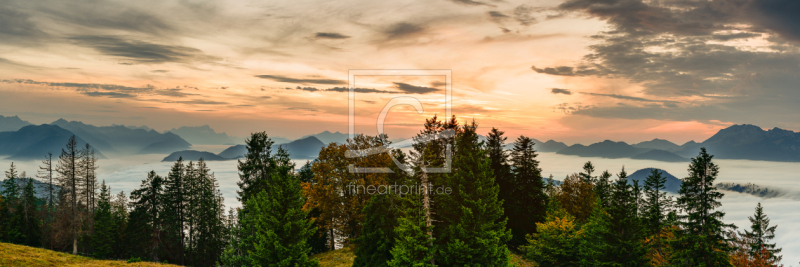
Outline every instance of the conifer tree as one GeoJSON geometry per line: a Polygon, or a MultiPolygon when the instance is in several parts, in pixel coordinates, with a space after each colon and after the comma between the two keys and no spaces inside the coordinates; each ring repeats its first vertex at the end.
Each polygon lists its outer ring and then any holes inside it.
{"type": "Polygon", "coordinates": [[[768,254],[768,260],[772,261],[773,264],[779,262],[782,258],[782,256],[778,255],[782,250],[782,248],[776,248],[776,244],[768,242],[775,237],[775,231],[778,225],[770,226],[770,219],[763,212],[763,208],[760,203],[758,203],[753,217],[747,217],[751,223],[751,231],[745,230],[744,235],[750,242],[750,248],[749,252],[750,256],[755,258],[761,254],[764,249],[768,254]]]}
{"type": "Polygon", "coordinates": [[[80,165],[80,151],[76,138],[73,134],[69,139],[59,158],[57,166],[57,170],[59,177],[59,183],[62,189],[60,194],[64,194],[64,201],[59,203],[69,209],[69,218],[62,218],[67,220],[71,229],[72,241],[72,253],[77,255],[78,251],[79,217],[80,210],[78,206],[79,196],[78,190],[80,181],[79,177],[80,165]]]}
{"type": "Polygon", "coordinates": [[[118,228],[112,214],[111,199],[110,201],[109,189],[103,179],[100,189],[100,193],[98,201],[98,208],[94,215],[94,227],[95,233],[93,239],[94,257],[99,258],[108,258],[112,257],[114,253],[115,237],[116,237],[118,228]]]}
{"type": "Polygon", "coordinates": [[[610,215],[607,213],[598,199],[593,208],[592,213],[587,222],[581,228],[582,235],[579,240],[579,257],[580,266],[635,266],[631,265],[618,264],[614,258],[614,252],[617,248],[612,246],[608,241],[609,238],[613,238],[611,219],[610,215]]]}
{"type": "MultiPolygon", "coordinates": [[[[323,227],[321,220],[314,219],[320,217],[321,211],[319,207],[313,207],[308,213],[309,220],[314,220],[314,227],[316,230],[309,238],[308,243],[311,248],[310,254],[312,255],[328,251],[330,247],[327,245],[328,241],[328,233],[323,227]]],[[[312,168],[312,164],[309,160],[299,171],[298,176],[303,185],[314,186],[316,182],[312,168]]]]}
{"type": "Polygon", "coordinates": [[[164,191],[164,198],[163,202],[165,211],[164,227],[165,235],[165,245],[170,252],[172,262],[185,264],[185,228],[187,215],[192,217],[192,214],[187,214],[185,207],[187,203],[186,180],[186,170],[181,156],[172,167],[164,182],[165,186],[164,191]]]}
{"type": "Polygon", "coordinates": [[[237,183],[240,189],[237,193],[240,201],[245,205],[244,209],[246,210],[246,206],[250,197],[262,191],[267,189],[269,177],[275,165],[271,150],[274,143],[265,132],[258,132],[253,134],[245,141],[247,152],[243,160],[239,160],[238,165],[240,179],[237,183]]]}
{"type": "Polygon", "coordinates": [[[658,169],[652,169],[650,175],[646,177],[644,185],[644,193],[645,197],[643,205],[642,215],[647,233],[650,235],[658,235],[667,225],[667,216],[670,211],[673,202],[672,198],[667,195],[666,188],[666,177],[661,175],[662,171],[658,169]]]}
{"type": "Polygon", "coordinates": [[[131,215],[133,223],[137,224],[129,233],[139,244],[147,251],[138,252],[142,255],[151,257],[153,262],[159,262],[159,241],[161,238],[161,231],[163,215],[162,213],[163,185],[163,178],[155,173],[155,171],[150,171],[148,175],[147,179],[142,181],[141,187],[131,192],[130,196],[134,210],[131,215]]]}
{"type": "MultiPolygon", "coordinates": [[[[309,258],[308,255],[310,248],[306,242],[314,231],[312,221],[307,220],[307,213],[303,211],[304,199],[299,179],[289,172],[295,167],[292,163],[277,168],[271,175],[267,189],[260,192],[247,203],[252,212],[246,218],[245,225],[251,226],[255,231],[253,249],[248,251],[252,266],[294,266],[298,267],[313,266],[318,266],[318,262],[309,258]]],[[[281,147],[278,154],[285,153],[281,147]]]]}
{"type": "Polygon", "coordinates": [[[191,260],[189,264],[195,266],[214,266],[220,259],[220,257],[226,245],[225,240],[225,230],[224,220],[225,216],[224,211],[223,199],[218,189],[219,186],[213,172],[212,174],[202,158],[197,162],[196,171],[197,186],[194,193],[198,194],[195,198],[197,204],[192,217],[195,217],[196,221],[194,237],[194,243],[190,244],[193,255],[190,256],[191,260]]]}
{"type": "Polygon", "coordinates": [[[4,241],[10,243],[21,244],[26,240],[23,231],[23,220],[20,209],[20,190],[17,182],[19,175],[16,169],[16,165],[12,162],[9,170],[5,172],[6,179],[2,182],[2,194],[4,198],[3,221],[3,229],[0,230],[4,232],[4,241]]]}
{"type": "Polygon", "coordinates": [[[591,161],[588,161],[584,164],[583,169],[584,171],[580,173],[580,175],[586,183],[591,184],[593,185],[597,177],[591,175],[595,171],[595,169],[591,161]]]}
{"type": "Polygon", "coordinates": [[[399,210],[399,200],[393,195],[382,194],[373,196],[365,207],[363,212],[366,216],[362,230],[362,235],[355,240],[356,249],[355,254],[354,267],[384,267],[388,266],[388,262],[392,259],[391,250],[395,243],[396,236],[394,230],[399,225],[398,218],[400,217],[399,210]]]}
{"type": "Polygon", "coordinates": [[[609,206],[611,195],[611,186],[610,177],[613,175],[606,170],[598,177],[597,182],[594,188],[595,194],[598,198],[599,202],[603,208],[607,208],[609,206]]]}
{"type": "Polygon", "coordinates": [[[643,266],[647,264],[648,260],[646,257],[647,249],[644,244],[646,237],[638,211],[637,184],[631,185],[628,183],[627,174],[624,167],[618,175],[618,179],[612,186],[612,191],[611,202],[608,208],[610,233],[605,240],[607,244],[614,248],[606,253],[606,257],[611,261],[622,266],[643,266]]]}
{"type": "Polygon", "coordinates": [[[545,192],[546,187],[539,167],[539,163],[532,139],[521,135],[514,143],[514,147],[511,153],[511,163],[513,179],[509,186],[509,191],[510,197],[506,197],[504,204],[506,208],[505,213],[508,218],[508,227],[512,233],[512,239],[508,242],[511,248],[516,249],[520,246],[525,244],[527,235],[536,232],[536,224],[543,222],[546,216],[548,197],[545,192]]]}
{"type": "Polygon", "coordinates": [[[47,185],[46,189],[47,191],[46,199],[44,199],[41,211],[42,215],[42,224],[43,246],[52,250],[54,243],[54,226],[55,218],[53,217],[56,209],[54,195],[55,191],[54,180],[54,172],[55,170],[52,161],[52,153],[48,153],[42,162],[43,166],[40,166],[37,175],[41,182],[47,185]]]}
{"type": "Polygon", "coordinates": [[[477,126],[474,122],[470,125],[463,125],[463,132],[456,136],[456,147],[453,164],[453,172],[445,175],[444,186],[452,188],[452,194],[446,194],[440,195],[441,204],[436,211],[440,216],[441,220],[442,234],[437,236],[437,249],[439,254],[436,258],[436,264],[440,266],[506,266],[509,262],[510,253],[505,243],[511,238],[511,232],[505,228],[507,220],[503,218],[502,202],[498,197],[499,188],[495,182],[489,161],[475,131],[477,126]]]}
{"type": "Polygon", "coordinates": [[[39,200],[35,195],[34,187],[32,178],[28,178],[28,181],[22,191],[22,194],[19,203],[18,212],[18,216],[21,217],[21,231],[24,238],[21,244],[33,247],[40,247],[42,235],[41,228],[41,221],[39,217],[38,207],[37,207],[39,200]]]}
{"type": "Polygon", "coordinates": [[[409,266],[420,267],[428,267],[441,266],[434,262],[434,255],[438,254],[434,243],[436,240],[431,238],[429,234],[433,229],[427,226],[426,215],[426,210],[422,207],[421,198],[418,194],[407,196],[406,206],[398,220],[398,225],[395,229],[395,236],[394,245],[391,249],[391,259],[387,265],[391,267],[405,267],[409,266]]]}
{"type": "MultiPolygon", "coordinates": [[[[511,169],[508,163],[508,154],[504,148],[507,137],[503,136],[504,132],[493,127],[489,133],[486,142],[486,154],[491,162],[490,168],[491,168],[495,177],[495,180],[499,187],[498,197],[503,201],[503,207],[506,216],[510,216],[512,207],[511,206],[515,188],[514,187],[516,177],[511,175],[511,169]]],[[[513,223],[513,218],[509,220],[513,223]]]]}
{"type": "Polygon", "coordinates": [[[713,156],[708,154],[705,148],[701,148],[699,155],[691,160],[689,171],[689,177],[684,178],[679,191],[680,195],[676,203],[687,213],[679,216],[681,229],[676,232],[676,240],[669,242],[674,252],[669,260],[673,264],[687,266],[730,266],[728,252],[732,250],[727,243],[724,235],[724,229],[734,227],[722,222],[725,213],[715,209],[721,206],[720,200],[724,194],[717,191],[714,182],[720,169],[712,161],[713,156]]]}

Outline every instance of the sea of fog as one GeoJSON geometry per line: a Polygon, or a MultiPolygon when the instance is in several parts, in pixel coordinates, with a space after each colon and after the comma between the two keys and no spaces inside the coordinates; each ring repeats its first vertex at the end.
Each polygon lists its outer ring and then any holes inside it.
{"type": "MultiPolygon", "coordinates": [[[[783,263],[787,266],[798,266],[800,258],[800,202],[797,197],[782,197],[765,199],[745,194],[724,191],[721,210],[726,213],[723,221],[742,227],[750,227],[748,216],[752,216],[757,203],[761,202],[773,225],[778,225],[775,241],[783,250],[783,263]]],[[[790,196],[800,196],[800,164],[796,163],[773,162],[742,160],[714,160],[720,167],[720,173],[717,182],[753,183],[763,187],[782,190],[790,196]]],[[[598,174],[604,170],[608,170],[613,173],[618,173],[623,166],[629,174],[642,168],[653,167],[662,169],[679,178],[687,176],[688,163],[678,163],[643,160],[594,158],[560,155],[553,153],[541,153],[538,158],[545,177],[552,174],[556,180],[562,180],[566,175],[580,171],[585,161],[592,161],[598,174]]],[[[105,159],[99,161],[98,177],[110,186],[114,194],[122,190],[127,194],[139,187],[149,171],[154,170],[160,175],[166,175],[171,167],[172,162],[159,162],[167,155],[138,155],[123,158],[105,159]]],[[[236,160],[206,162],[219,182],[220,189],[225,199],[226,208],[241,206],[236,197],[238,176],[236,160]]],[[[16,162],[19,171],[26,171],[29,176],[35,173],[40,162],[16,162]]],[[[218,153],[225,147],[209,147],[199,149],[218,153]]],[[[302,166],[308,160],[295,160],[297,167],[302,166]]],[[[5,160],[0,162],[5,170],[10,162],[5,160]]]]}

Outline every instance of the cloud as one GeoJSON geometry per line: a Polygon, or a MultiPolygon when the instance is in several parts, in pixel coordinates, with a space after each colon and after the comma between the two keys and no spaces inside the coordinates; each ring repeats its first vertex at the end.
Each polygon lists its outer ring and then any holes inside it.
{"type": "Polygon", "coordinates": [[[110,56],[118,57],[142,64],[153,64],[173,62],[182,63],[187,63],[197,61],[216,61],[219,59],[205,55],[202,51],[194,48],[179,46],[162,45],[135,40],[131,40],[116,36],[95,36],[85,35],[69,38],[79,45],[91,48],[105,55],[110,56]]]}
{"type": "Polygon", "coordinates": [[[638,97],[622,95],[614,94],[591,93],[589,92],[581,92],[581,94],[589,95],[594,96],[600,96],[613,98],[623,100],[628,100],[641,102],[660,103],[668,103],[674,106],[675,104],[680,103],[676,101],[662,100],[657,100],[649,99],[638,97]]]}
{"type": "Polygon", "coordinates": [[[482,2],[471,0],[450,0],[456,3],[466,5],[479,6],[481,5],[486,6],[490,6],[494,7],[495,5],[490,4],[482,2]]]}
{"type": "Polygon", "coordinates": [[[406,93],[419,94],[424,94],[439,91],[439,89],[427,87],[410,85],[410,84],[398,82],[394,82],[396,88],[406,93]]]}
{"type": "Polygon", "coordinates": [[[423,27],[409,23],[403,22],[397,23],[392,25],[385,30],[384,33],[386,35],[386,39],[393,39],[404,38],[414,36],[424,31],[423,27]]]}
{"type": "Polygon", "coordinates": [[[165,103],[177,103],[195,105],[218,105],[229,104],[228,102],[216,101],[203,100],[199,99],[194,99],[196,100],[178,101],[168,101],[165,103]]]}
{"type": "MultiPolygon", "coordinates": [[[[394,94],[398,92],[395,92],[389,91],[370,88],[353,88],[354,92],[357,93],[385,93],[394,94]]],[[[330,88],[325,90],[325,91],[338,92],[349,92],[349,89],[345,87],[333,87],[335,88],[330,88]]]]}
{"type": "Polygon", "coordinates": [[[84,91],[79,93],[93,97],[100,97],[119,98],[133,98],[137,96],[135,95],[126,93],[114,92],[91,91],[84,91]]]}
{"type": "Polygon", "coordinates": [[[585,66],[581,66],[577,68],[568,66],[551,67],[541,68],[537,68],[536,66],[532,66],[531,69],[538,73],[563,76],[582,76],[595,74],[596,70],[591,69],[585,66]]]}
{"type": "Polygon", "coordinates": [[[763,34],[755,33],[739,32],[741,33],[725,34],[716,34],[712,35],[712,39],[722,41],[727,41],[737,39],[746,39],[763,36],[761,35],[763,34]]]}
{"type": "Polygon", "coordinates": [[[348,82],[343,80],[327,79],[320,79],[298,78],[293,78],[284,76],[276,75],[256,75],[255,77],[264,79],[268,79],[273,80],[279,82],[287,83],[312,84],[324,84],[333,85],[348,84],[348,82]]]}
{"type": "Polygon", "coordinates": [[[0,4],[0,43],[18,45],[40,45],[35,41],[47,36],[31,19],[30,15],[20,10],[12,9],[12,6],[5,3],[0,4]]]}
{"type": "Polygon", "coordinates": [[[552,88],[551,91],[552,94],[557,94],[572,95],[572,91],[568,89],[552,88]]]}
{"type": "Polygon", "coordinates": [[[317,32],[315,35],[316,38],[329,39],[344,39],[351,38],[351,36],[344,35],[339,33],[327,32],[317,32]]]}
{"type": "Polygon", "coordinates": [[[535,9],[532,7],[524,4],[516,7],[513,12],[515,20],[516,20],[523,26],[528,26],[536,23],[537,21],[533,14],[535,13],[535,9]]]}
{"type": "Polygon", "coordinates": [[[199,95],[200,94],[186,93],[181,90],[183,89],[172,88],[174,89],[166,89],[156,90],[153,92],[157,95],[167,96],[176,97],[183,97],[199,95]]]}

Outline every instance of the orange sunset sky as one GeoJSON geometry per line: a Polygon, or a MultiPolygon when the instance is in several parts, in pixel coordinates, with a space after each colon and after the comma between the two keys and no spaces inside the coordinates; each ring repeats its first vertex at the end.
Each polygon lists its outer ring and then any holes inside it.
{"type": "MultiPolygon", "coordinates": [[[[116,1],[0,0],[0,115],[13,116],[41,125],[62,118],[98,125],[144,125],[159,130],[207,124],[219,132],[242,137],[254,131],[267,131],[270,135],[294,138],[327,130],[348,132],[348,69],[452,69],[452,112],[462,119],[476,119],[485,134],[494,125],[513,137],[522,134],[542,140],[588,143],[606,140],[638,142],[661,137],[680,144],[690,140],[703,141],[720,129],[735,124],[754,124],[764,128],[800,129],[800,48],[800,24],[795,16],[769,4],[782,1],[618,0],[557,0],[307,1],[116,1]]],[[[443,77],[376,76],[359,79],[356,106],[358,129],[372,135],[377,114],[392,97],[413,96],[425,103],[426,111],[421,116],[408,107],[393,109],[387,120],[387,133],[393,138],[407,138],[419,131],[424,118],[444,114],[443,77]]]]}

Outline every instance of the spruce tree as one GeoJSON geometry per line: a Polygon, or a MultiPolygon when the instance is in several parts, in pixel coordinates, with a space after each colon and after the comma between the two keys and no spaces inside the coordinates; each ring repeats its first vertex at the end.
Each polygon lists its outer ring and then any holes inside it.
{"type": "Polygon", "coordinates": [[[20,221],[22,224],[20,228],[24,239],[21,244],[33,247],[40,247],[42,235],[41,226],[41,221],[39,217],[38,206],[39,199],[35,196],[35,192],[32,178],[28,178],[28,181],[22,191],[22,194],[19,202],[18,215],[21,219],[20,221]]]}
{"type": "Polygon", "coordinates": [[[643,205],[642,215],[646,231],[650,235],[658,235],[667,225],[667,216],[672,206],[672,198],[667,195],[666,188],[666,177],[662,175],[662,171],[654,168],[649,176],[647,176],[644,185],[644,193],[645,197],[643,205]]]}
{"type": "Polygon", "coordinates": [[[98,208],[94,216],[94,227],[95,233],[92,240],[93,241],[94,257],[99,258],[108,258],[112,257],[114,252],[115,238],[118,229],[115,222],[112,214],[109,190],[103,179],[100,189],[100,193],[98,201],[98,208]]]}
{"type": "Polygon", "coordinates": [[[593,176],[592,175],[592,174],[595,170],[595,168],[591,161],[588,161],[584,164],[583,169],[584,171],[580,173],[580,175],[586,183],[594,185],[595,181],[597,177],[593,176]]]}
{"type": "Polygon", "coordinates": [[[548,212],[544,223],[537,223],[537,232],[528,236],[528,244],[522,247],[527,258],[535,260],[541,266],[558,266],[556,267],[578,266],[581,259],[580,248],[580,243],[583,236],[583,232],[576,218],[561,207],[557,199],[554,199],[548,203],[548,212]]]}
{"type": "Polygon", "coordinates": [[[610,225],[610,234],[606,237],[605,242],[614,248],[606,253],[606,255],[610,261],[623,266],[645,266],[649,261],[646,257],[647,249],[644,244],[646,236],[642,226],[642,222],[638,214],[638,204],[636,184],[632,185],[628,184],[627,174],[624,168],[618,175],[618,179],[612,186],[611,202],[607,210],[609,215],[610,225]]]}
{"type": "Polygon", "coordinates": [[[249,198],[268,188],[269,175],[271,174],[275,164],[271,149],[274,143],[265,132],[254,133],[245,141],[247,152],[243,160],[239,160],[238,165],[240,180],[237,184],[241,190],[237,191],[239,200],[244,204],[246,211],[249,198]]]}
{"type": "Polygon", "coordinates": [[[364,209],[365,218],[362,229],[362,235],[355,240],[356,249],[355,254],[354,267],[384,267],[388,266],[388,262],[392,259],[391,250],[394,246],[396,237],[394,229],[399,225],[398,219],[400,216],[399,211],[399,199],[394,195],[381,194],[372,196],[364,209]]]}
{"type": "Polygon", "coordinates": [[[420,195],[415,194],[406,196],[406,203],[401,216],[398,220],[398,225],[395,229],[395,236],[394,245],[391,249],[391,259],[387,265],[391,267],[405,267],[409,266],[420,267],[426,267],[443,266],[433,261],[437,252],[434,245],[435,239],[432,239],[429,234],[433,229],[427,226],[426,216],[427,212],[422,206],[420,195]]]}
{"type": "Polygon", "coordinates": [[[299,179],[288,172],[294,168],[294,165],[280,166],[270,175],[269,186],[247,202],[250,212],[246,218],[245,224],[254,229],[253,243],[253,249],[248,251],[252,266],[294,266],[298,267],[311,266],[318,266],[318,262],[309,258],[308,255],[310,248],[306,242],[314,231],[312,221],[307,220],[307,213],[303,211],[304,199],[299,179]]]}
{"type": "Polygon", "coordinates": [[[546,187],[539,167],[539,163],[532,139],[524,136],[519,136],[515,142],[510,159],[513,179],[510,184],[509,195],[504,201],[505,213],[508,218],[508,227],[512,233],[512,239],[508,242],[511,248],[516,249],[526,243],[526,235],[536,232],[536,224],[543,222],[546,216],[548,197],[545,192],[546,187]]]}
{"type": "Polygon", "coordinates": [[[593,207],[593,211],[586,224],[581,227],[582,234],[579,240],[579,257],[580,266],[637,266],[631,265],[618,264],[614,258],[614,252],[617,248],[611,245],[607,240],[613,237],[611,219],[609,215],[598,200],[593,207]]]}
{"type": "Polygon", "coordinates": [[[597,182],[594,188],[595,194],[599,200],[599,202],[603,208],[607,208],[609,205],[611,197],[611,184],[610,177],[613,175],[606,170],[598,177],[597,182]]]}
{"type": "Polygon", "coordinates": [[[684,266],[730,266],[728,252],[733,249],[727,244],[724,234],[724,229],[735,227],[722,222],[725,213],[715,209],[721,206],[719,200],[725,195],[719,192],[713,184],[720,170],[712,161],[713,156],[707,153],[706,148],[701,148],[699,155],[692,159],[689,168],[689,176],[684,178],[679,191],[680,195],[677,201],[686,214],[679,216],[681,229],[676,232],[676,240],[669,242],[674,252],[670,259],[671,263],[684,266]]]}
{"type": "Polygon", "coordinates": [[[499,188],[495,182],[489,161],[475,131],[477,126],[474,122],[470,125],[464,125],[463,132],[456,136],[456,146],[453,164],[453,172],[445,175],[443,186],[451,188],[452,194],[440,195],[441,204],[436,211],[442,221],[442,234],[437,237],[437,249],[439,253],[436,259],[436,264],[442,266],[506,266],[509,262],[510,253],[505,243],[511,238],[511,232],[505,228],[507,220],[503,218],[502,202],[498,197],[499,188]]]}
{"type": "Polygon", "coordinates": [[[17,182],[19,175],[16,169],[16,165],[12,162],[9,170],[5,172],[6,179],[2,182],[2,195],[4,198],[3,224],[3,229],[0,230],[4,232],[4,238],[5,242],[20,244],[24,243],[25,239],[23,231],[23,220],[20,209],[20,190],[17,182]]]}
{"type": "MultiPolygon", "coordinates": [[[[503,136],[504,132],[499,130],[496,128],[492,128],[488,135],[486,142],[486,154],[491,162],[490,168],[491,168],[495,177],[495,180],[499,187],[498,197],[503,201],[503,207],[505,215],[508,216],[512,213],[512,201],[515,189],[515,183],[516,177],[511,175],[511,169],[508,163],[508,154],[504,148],[507,137],[503,136]]],[[[515,220],[511,219],[509,220],[512,222],[515,220]]],[[[513,230],[509,224],[509,228],[513,230]]],[[[511,242],[514,241],[513,237],[511,242]]]]}
{"type": "Polygon", "coordinates": [[[194,242],[191,246],[193,255],[190,256],[191,260],[189,264],[195,266],[213,266],[219,261],[226,244],[225,241],[226,231],[224,223],[225,218],[223,201],[216,178],[207,166],[202,158],[197,162],[196,171],[197,186],[195,190],[196,209],[192,216],[196,219],[195,225],[194,242]]]}
{"type": "Polygon", "coordinates": [[[163,178],[155,173],[155,171],[150,171],[148,175],[147,179],[142,181],[141,187],[131,192],[130,196],[134,210],[131,215],[133,223],[136,225],[129,234],[137,241],[139,246],[146,248],[146,251],[137,252],[137,254],[151,257],[153,262],[159,262],[159,240],[161,240],[161,229],[164,215],[162,202],[163,196],[163,178]]]}
{"type": "Polygon", "coordinates": [[[193,215],[186,213],[187,196],[186,187],[186,169],[181,156],[172,167],[164,182],[164,197],[163,201],[165,218],[164,220],[165,242],[170,255],[171,261],[176,263],[185,264],[185,228],[186,222],[185,217],[193,215]]]}
{"type": "Polygon", "coordinates": [[[750,248],[749,253],[751,257],[755,257],[760,254],[762,250],[766,250],[769,255],[769,259],[773,264],[779,262],[782,258],[782,256],[778,255],[782,250],[782,248],[776,248],[776,244],[768,242],[775,237],[775,231],[778,225],[770,226],[770,219],[763,213],[763,209],[761,203],[758,203],[753,217],[747,217],[751,223],[751,231],[745,230],[744,235],[750,242],[750,248]]]}
{"type": "Polygon", "coordinates": [[[42,206],[42,224],[43,246],[52,250],[54,243],[54,224],[55,218],[53,217],[55,212],[55,199],[54,192],[55,194],[54,177],[54,171],[55,171],[52,160],[52,153],[48,153],[42,162],[43,166],[40,166],[37,175],[41,182],[47,185],[46,189],[47,194],[42,206]]]}

